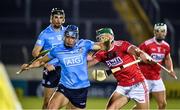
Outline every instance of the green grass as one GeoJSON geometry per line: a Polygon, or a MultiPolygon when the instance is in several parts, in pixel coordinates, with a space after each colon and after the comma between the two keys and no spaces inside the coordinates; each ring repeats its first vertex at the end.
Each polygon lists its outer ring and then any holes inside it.
{"type": "MultiPolygon", "coordinates": [[[[41,109],[42,102],[42,98],[32,97],[22,97],[24,98],[20,98],[20,102],[22,103],[23,109],[41,109]]],[[[104,109],[107,101],[109,99],[105,98],[89,98],[87,104],[87,109],[104,109]]],[[[167,104],[168,102],[167,109],[180,109],[180,99],[167,99],[167,104]]],[[[134,103],[134,101],[130,101],[125,107],[122,108],[125,109],[131,109],[133,107],[134,103]]],[[[151,100],[150,104],[150,108],[152,109],[156,109],[156,104],[154,100],[151,100]]]]}

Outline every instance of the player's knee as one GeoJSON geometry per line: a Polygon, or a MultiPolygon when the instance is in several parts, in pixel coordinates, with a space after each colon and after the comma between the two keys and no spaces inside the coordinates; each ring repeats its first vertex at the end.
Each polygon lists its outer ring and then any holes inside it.
{"type": "Polygon", "coordinates": [[[162,109],[166,107],[167,103],[165,100],[164,101],[160,101],[158,104],[159,108],[162,109]]]}
{"type": "Polygon", "coordinates": [[[116,108],[112,105],[111,106],[107,106],[106,109],[107,110],[112,110],[116,108]]]}
{"type": "Polygon", "coordinates": [[[120,109],[118,108],[120,108],[117,104],[113,103],[114,104],[110,103],[112,104],[108,104],[106,108],[106,110],[120,109]]]}
{"type": "Polygon", "coordinates": [[[42,109],[43,107],[43,109],[47,109],[48,105],[48,102],[44,102],[43,105],[42,109]]]}
{"type": "Polygon", "coordinates": [[[52,103],[48,103],[47,108],[48,109],[55,109],[53,104],[52,103]]]}
{"type": "Polygon", "coordinates": [[[48,104],[49,100],[50,99],[45,97],[44,100],[43,105],[43,109],[47,109],[48,104]]]}

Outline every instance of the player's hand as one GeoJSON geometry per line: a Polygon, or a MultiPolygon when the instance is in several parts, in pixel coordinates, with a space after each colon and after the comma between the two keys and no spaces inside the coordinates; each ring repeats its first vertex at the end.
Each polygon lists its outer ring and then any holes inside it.
{"type": "Polygon", "coordinates": [[[140,55],[140,57],[144,63],[155,64],[157,63],[151,58],[151,56],[144,52],[143,51],[140,55]]]}
{"type": "Polygon", "coordinates": [[[111,43],[110,40],[105,40],[107,41],[99,42],[100,50],[103,50],[108,51],[110,48],[111,43]]]}
{"type": "Polygon", "coordinates": [[[29,64],[24,64],[21,66],[21,70],[29,70],[30,68],[29,69],[29,64]]]}
{"type": "Polygon", "coordinates": [[[46,63],[45,66],[45,67],[48,71],[52,71],[56,69],[55,68],[54,65],[51,65],[46,63]]]}
{"type": "Polygon", "coordinates": [[[105,70],[101,70],[95,69],[94,71],[93,69],[92,75],[94,80],[98,81],[102,81],[106,79],[107,78],[107,74],[105,70]]]}
{"type": "Polygon", "coordinates": [[[103,36],[105,37],[100,37],[98,41],[100,42],[101,51],[102,50],[106,50],[106,51],[110,49],[111,41],[109,37],[107,36],[103,36]]]}
{"type": "Polygon", "coordinates": [[[170,71],[169,74],[171,76],[175,79],[177,79],[177,77],[175,71],[170,71]]]}

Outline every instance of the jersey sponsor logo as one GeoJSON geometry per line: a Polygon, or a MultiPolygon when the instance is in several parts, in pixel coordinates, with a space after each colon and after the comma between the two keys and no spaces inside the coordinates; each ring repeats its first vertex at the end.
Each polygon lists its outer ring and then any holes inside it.
{"type": "Polygon", "coordinates": [[[163,61],[163,60],[165,56],[165,54],[159,53],[152,53],[151,56],[153,59],[154,60],[157,62],[159,62],[163,61]]]}
{"type": "Polygon", "coordinates": [[[106,61],[106,64],[109,66],[107,67],[111,67],[119,65],[123,63],[122,59],[120,57],[116,57],[110,60],[106,61]]]}
{"type": "Polygon", "coordinates": [[[68,67],[79,65],[83,64],[83,59],[81,55],[72,57],[65,58],[63,59],[65,66],[68,67]]]}

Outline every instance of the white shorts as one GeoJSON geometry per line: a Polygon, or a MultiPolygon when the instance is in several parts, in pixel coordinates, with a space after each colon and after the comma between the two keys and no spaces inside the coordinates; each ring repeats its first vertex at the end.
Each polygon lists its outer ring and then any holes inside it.
{"type": "Polygon", "coordinates": [[[138,102],[139,103],[145,103],[148,99],[149,101],[149,94],[147,84],[145,80],[144,82],[140,82],[131,86],[125,86],[127,87],[121,86],[117,86],[115,91],[113,91],[121,94],[125,96],[138,102]]]}
{"type": "Polygon", "coordinates": [[[165,91],[165,87],[163,82],[162,79],[158,79],[160,80],[146,80],[149,88],[149,92],[156,92],[165,91]]]}

